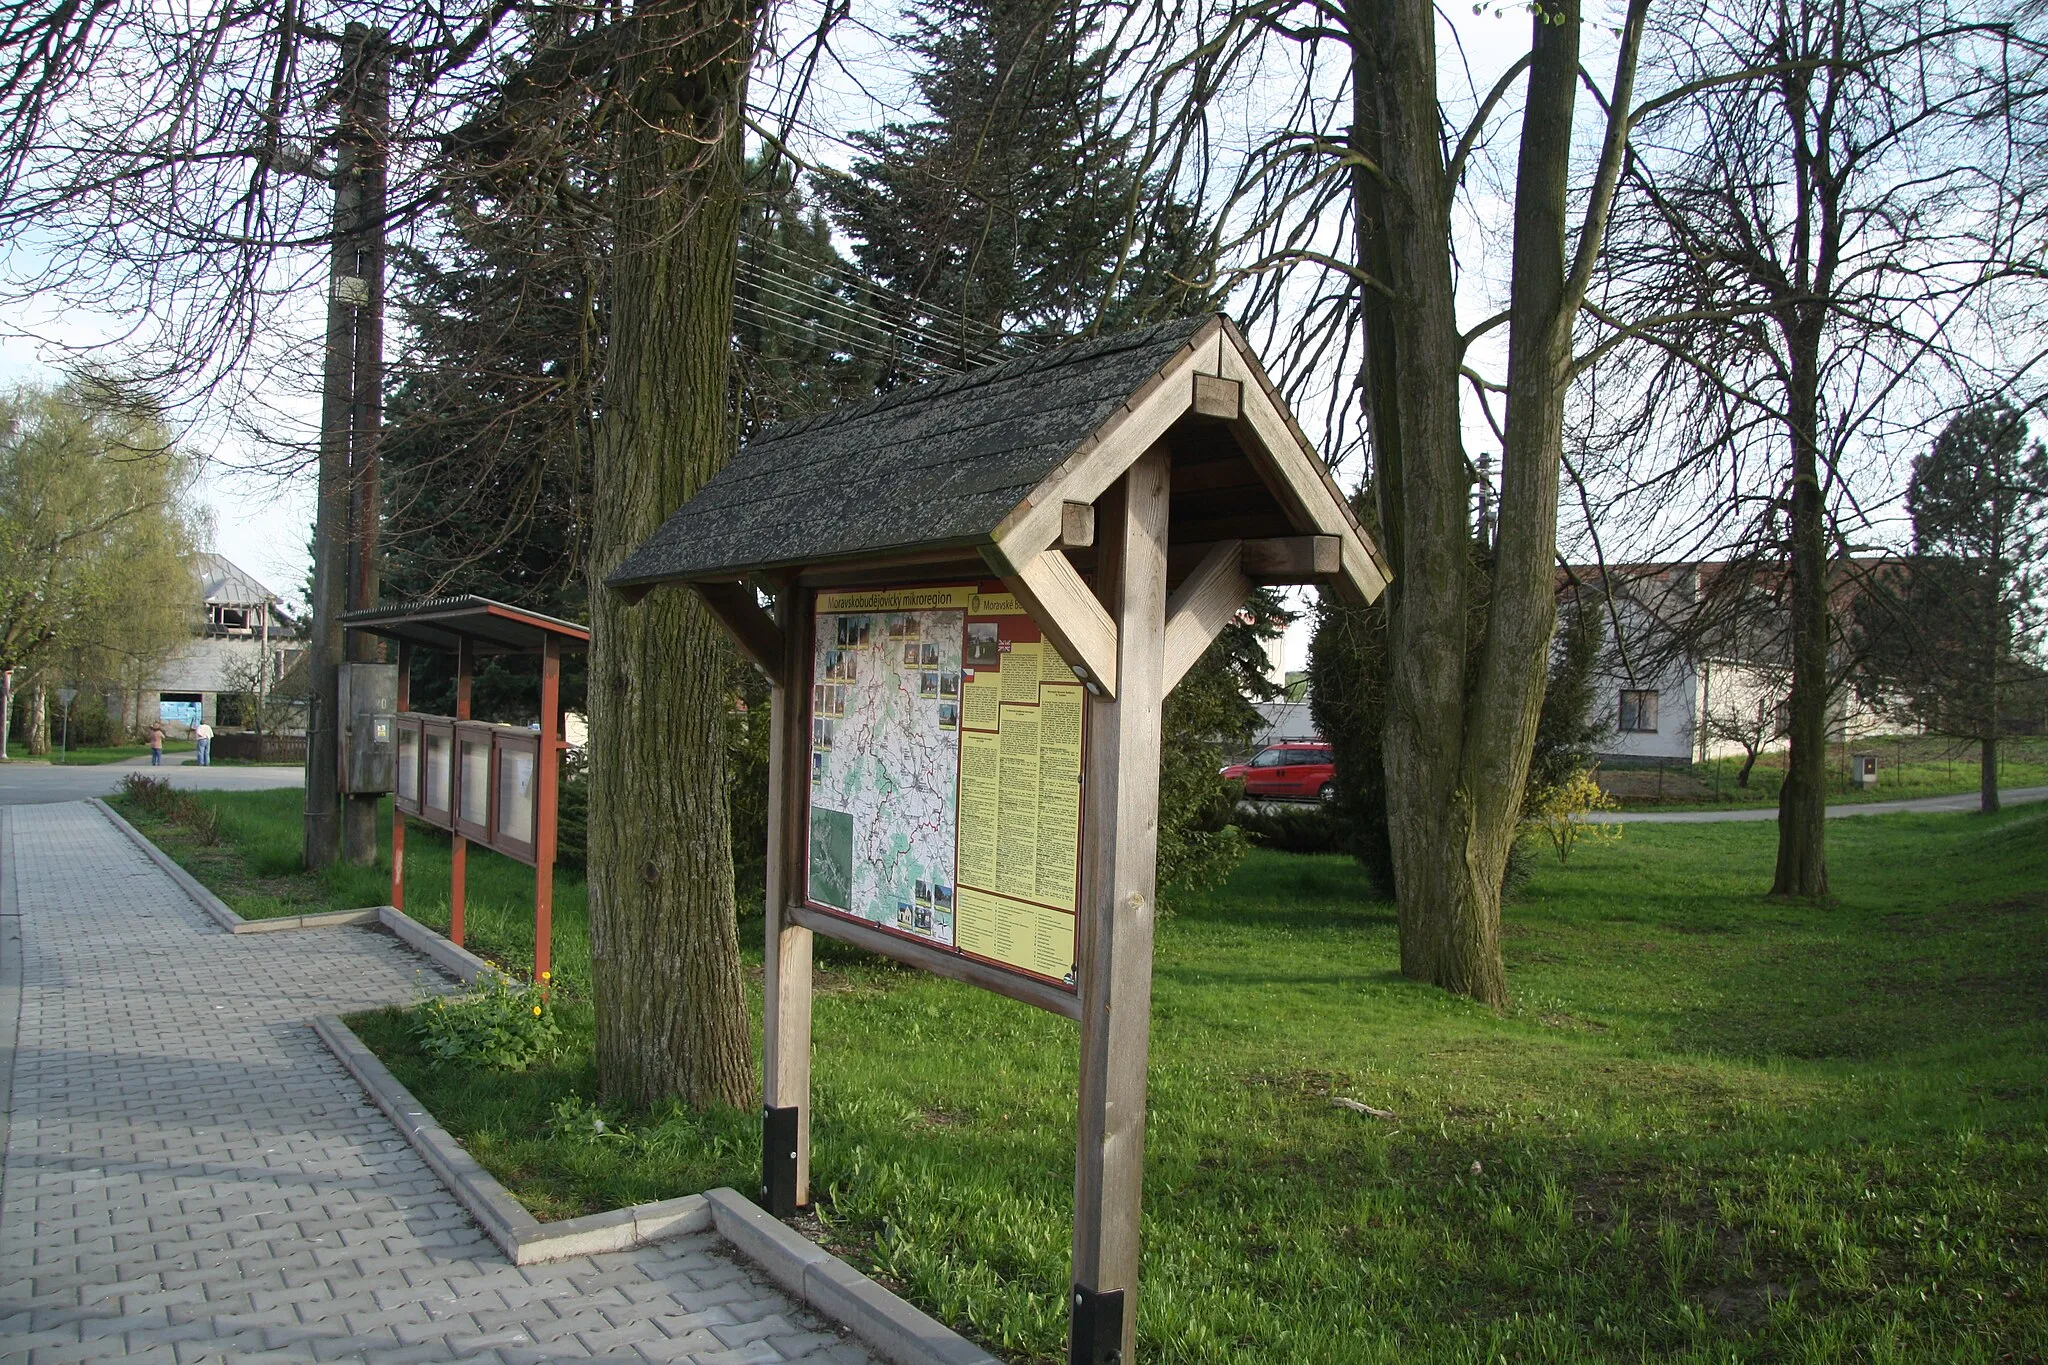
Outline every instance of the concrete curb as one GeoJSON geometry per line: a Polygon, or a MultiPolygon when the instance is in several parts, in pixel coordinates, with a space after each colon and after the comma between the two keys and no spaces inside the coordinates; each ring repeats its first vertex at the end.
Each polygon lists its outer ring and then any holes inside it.
{"type": "Polygon", "coordinates": [[[823,1317],[841,1324],[873,1351],[895,1365],[1000,1365],[996,1358],[822,1249],[730,1188],[718,1188],[705,1193],[717,1232],[739,1253],[756,1263],[773,1282],[823,1317]]]}
{"type": "Polygon", "coordinates": [[[669,1237],[714,1229],[738,1254],[755,1263],[774,1284],[822,1316],[845,1327],[867,1347],[894,1365],[1000,1365],[996,1358],[885,1289],[728,1188],[546,1224],[537,1221],[449,1135],[339,1018],[324,1016],[313,1021],[317,1034],[512,1262],[519,1264],[624,1250],[669,1237]]]}
{"type": "MultiPolygon", "coordinates": [[[[998,1360],[727,1188],[545,1224],[539,1222],[446,1131],[338,1017],[322,1016],[313,1021],[314,1031],[510,1261],[518,1265],[625,1250],[668,1238],[712,1229],[784,1291],[826,1319],[838,1323],[891,1365],[1001,1365],[998,1360]]],[[[243,934],[377,923],[465,985],[497,969],[391,906],[255,921],[244,920],[99,798],[90,801],[228,933],[243,934]]]]}
{"type": "Polygon", "coordinates": [[[510,981],[510,977],[472,953],[391,906],[387,905],[354,912],[336,912],[341,915],[356,914],[364,917],[361,922],[375,922],[390,931],[409,947],[426,957],[442,970],[466,985],[473,983],[479,976],[496,975],[510,981]]]}
{"type": "Polygon", "coordinates": [[[120,830],[206,913],[231,934],[247,922],[175,862],[101,798],[92,796],[86,802],[96,808],[120,830]]]}
{"type": "Polygon", "coordinates": [[[546,1224],[535,1219],[447,1133],[339,1018],[324,1015],[312,1023],[317,1034],[511,1261],[518,1265],[624,1250],[666,1238],[707,1230],[713,1225],[712,1211],[706,1196],[692,1195],[546,1224]]]}
{"type": "Polygon", "coordinates": [[[0,1195],[4,1195],[5,1153],[8,1149],[12,1107],[12,1087],[19,1047],[19,1026],[23,1000],[23,950],[21,917],[16,899],[11,811],[0,807],[0,1050],[6,1057],[0,1064],[0,1195]]]}
{"type": "Polygon", "coordinates": [[[101,798],[88,798],[88,803],[96,807],[223,929],[237,935],[376,924],[392,932],[401,941],[465,985],[496,968],[393,907],[385,906],[247,921],[188,873],[101,798]]]}

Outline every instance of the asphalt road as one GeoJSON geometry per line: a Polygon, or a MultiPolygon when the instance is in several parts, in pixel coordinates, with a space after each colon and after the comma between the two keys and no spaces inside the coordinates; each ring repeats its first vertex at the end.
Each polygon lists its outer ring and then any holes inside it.
{"type": "Polygon", "coordinates": [[[15,761],[0,764],[0,806],[65,802],[112,794],[124,776],[138,771],[166,779],[181,788],[244,791],[303,786],[303,768],[291,767],[198,766],[168,759],[162,767],[152,769],[145,758],[131,762],[74,766],[15,761]]]}
{"type": "MultiPolygon", "coordinates": [[[[1599,813],[1598,823],[1698,823],[1775,821],[1778,811],[1773,807],[1684,811],[1628,811],[1599,813]]],[[[1977,810],[1979,802],[1977,792],[1900,800],[1830,805],[1825,813],[1831,818],[1918,812],[1948,812],[1977,810]]],[[[2048,800],[2048,786],[2001,790],[2001,802],[2008,806],[2048,800]]],[[[1273,812],[1302,808],[1309,803],[1253,800],[1242,804],[1255,810],[1273,812]]]]}
{"type": "MultiPolygon", "coordinates": [[[[1830,805],[1825,812],[1829,818],[1882,815],[1898,813],[1971,811],[1978,809],[1979,797],[1975,791],[1961,794],[1900,800],[1830,805]]],[[[1693,811],[1645,811],[1602,813],[1597,817],[1601,823],[1697,823],[1739,821],[1775,821],[1778,811],[1773,807],[1693,811]]],[[[2011,806],[2048,799],[2048,787],[2002,789],[2000,795],[2003,806],[2011,806]]]]}

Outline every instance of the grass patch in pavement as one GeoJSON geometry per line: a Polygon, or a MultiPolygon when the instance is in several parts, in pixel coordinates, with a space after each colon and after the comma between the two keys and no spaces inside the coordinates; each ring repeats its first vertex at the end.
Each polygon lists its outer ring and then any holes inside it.
{"type": "MultiPolygon", "coordinates": [[[[127,819],[245,919],[263,919],[378,906],[390,902],[390,800],[382,801],[374,866],[335,865],[311,875],[302,869],[304,791],[296,787],[254,792],[194,791],[186,794],[215,813],[218,842],[209,843],[189,829],[155,817],[129,797],[117,795],[108,800],[127,819]]],[[[467,856],[465,942],[473,952],[523,974],[530,974],[533,958],[533,869],[471,843],[467,856]]],[[[406,914],[445,935],[449,931],[450,838],[439,831],[409,821],[406,846],[406,914]]],[[[581,874],[557,868],[553,912],[553,971],[575,991],[587,988],[589,965],[586,891],[581,874]]]]}
{"type": "MultiPolygon", "coordinates": [[[[1393,918],[1344,858],[1256,852],[1223,889],[1184,899],[1158,940],[1140,1332],[1147,1361],[2038,1361],[2048,1323],[2048,807],[1999,815],[1892,816],[1830,826],[1835,903],[1819,907],[1766,899],[1775,830],[1768,824],[1631,827],[1618,843],[1582,848],[1568,868],[1545,859],[1504,924],[1513,1007],[1501,1016],[1399,977],[1393,918]],[[1381,1121],[1333,1105],[1340,1096],[1396,1113],[1381,1121]]],[[[830,1240],[935,1315],[1018,1360],[1063,1359],[1074,1124],[1074,1028],[1063,1019],[819,942],[814,1184],[830,1240]]],[[[757,1114],[612,1113],[603,1138],[570,1124],[594,1092],[587,1001],[567,999],[560,1020],[576,1045],[560,1064],[513,1075],[426,1066],[394,1011],[355,1022],[413,1092],[535,1211],[550,1218],[757,1178],[757,1114]]]]}

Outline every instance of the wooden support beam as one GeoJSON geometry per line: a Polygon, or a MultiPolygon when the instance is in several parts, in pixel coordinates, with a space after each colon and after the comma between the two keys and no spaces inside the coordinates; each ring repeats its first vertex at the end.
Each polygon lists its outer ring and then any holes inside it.
{"type": "Polygon", "coordinates": [[[558,839],[561,726],[561,637],[551,632],[544,637],[541,665],[540,709],[537,771],[536,775],[535,918],[534,977],[537,984],[551,971],[553,878],[558,839]]]}
{"type": "Polygon", "coordinates": [[[1169,693],[1249,598],[1254,588],[1240,568],[1242,544],[1234,540],[1217,543],[1196,569],[1176,589],[1165,605],[1165,635],[1161,690],[1169,693]]]}
{"type": "MultiPolygon", "coordinates": [[[[765,1112],[796,1109],[794,1129],[794,1206],[809,1204],[812,971],[812,931],[791,919],[787,907],[802,900],[808,853],[806,798],[808,791],[808,716],[811,617],[808,592],[786,585],[776,596],[774,621],[780,637],[793,647],[784,650],[781,668],[772,676],[767,843],[765,869],[764,1045],[763,1094],[765,1112]]],[[[786,1157],[765,1144],[779,1126],[764,1114],[764,1192],[771,1164],[786,1157]]]]}
{"type": "Polygon", "coordinates": [[[1114,698],[1118,687],[1118,632],[1110,617],[1071,562],[1058,550],[1046,550],[1012,569],[1002,557],[991,550],[990,563],[1091,691],[1114,698]]]}
{"type": "Polygon", "coordinates": [[[1094,504],[1068,501],[1062,503],[1061,531],[1054,548],[1065,550],[1088,548],[1094,544],[1096,524],[1094,504]]]}
{"type": "Polygon", "coordinates": [[[772,681],[780,677],[783,671],[784,637],[774,618],[759,606],[757,595],[750,584],[735,582],[699,582],[691,585],[708,608],[723,624],[752,663],[772,681]]]}
{"type": "Polygon", "coordinates": [[[1069,1360],[1096,1360],[1095,1343],[1085,1340],[1103,1294],[1120,1304],[1120,1360],[1134,1362],[1152,958],[1155,911],[1159,758],[1170,458],[1162,445],[1144,455],[1122,480],[1121,494],[1103,506],[1097,582],[1116,627],[1118,693],[1089,701],[1084,821],[1083,894],[1079,903],[1080,1086],[1071,1307],[1075,1310],[1069,1360]]]}
{"type": "MultiPolygon", "coordinates": [[[[390,903],[393,908],[402,912],[404,908],[404,874],[405,816],[394,801],[391,819],[392,840],[391,855],[390,903]]],[[[410,671],[411,643],[401,638],[396,646],[396,670],[395,711],[402,714],[410,710],[410,671]]],[[[416,754],[416,761],[424,764],[424,752],[416,754]]],[[[417,784],[412,795],[415,801],[418,796],[417,784]]],[[[398,748],[394,734],[394,754],[398,748]]],[[[263,667],[268,667],[267,659],[263,659],[263,667]]],[[[259,759],[261,737],[259,732],[259,759]]],[[[262,609],[267,613],[268,605],[262,609]]]]}
{"type": "Polygon", "coordinates": [[[787,919],[829,937],[953,980],[961,981],[1070,1019],[1078,1019],[1080,1007],[1074,995],[1064,989],[1004,967],[993,966],[951,950],[931,946],[923,941],[869,926],[865,921],[858,921],[796,903],[788,907],[787,919]]]}
{"type": "MultiPolygon", "coordinates": [[[[451,836],[450,941],[459,946],[464,944],[466,912],[466,871],[468,840],[454,829],[459,803],[459,794],[450,805],[451,836]]],[[[455,713],[456,720],[471,719],[473,677],[475,666],[475,638],[465,633],[458,638],[455,713]]],[[[451,731],[449,755],[453,793],[460,780],[460,750],[451,731]]]]}
{"type": "Polygon", "coordinates": [[[1193,406],[1196,373],[1216,375],[1221,353],[1228,348],[1220,318],[1214,327],[1202,327],[1176,356],[1126,400],[1124,405],[1033,490],[1029,499],[998,526],[992,536],[999,553],[1012,565],[1020,565],[1057,542],[1062,528],[1064,502],[1094,503],[1193,406]]]}
{"type": "MultiPolygon", "coordinates": [[[[1240,570],[1251,584],[1273,586],[1327,582],[1341,571],[1341,541],[1335,536],[1309,535],[1249,539],[1242,541],[1240,570]]],[[[1169,546],[1169,582],[1184,581],[1223,541],[1210,541],[1169,546]]]]}
{"type": "Polygon", "coordinates": [[[1193,410],[1199,415],[1233,421],[1240,417],[1242,408],[1242,385],[1237,381],[1210,374],[1198,374],[1194,376],[1193,410]]]}
{"type": "Polygon", "coordinates": [[[1221,347],[1217,372],[1241,385],[1242,414],[1233,424],[1239,431],[1239,440],[1246,448],[1261,447],[1272,455],[1263,465],[1274,477],[1274,491],[1299,525],[1312,526],[1319,533],[1339,538],[1342,566],[1333,583],[1361,603],[1374,601],[1387,586],[1387,573],[1351,517],[1345,500],[1323,463],[1261,381],[1253,360],[1228,336],[1221,347]]]}

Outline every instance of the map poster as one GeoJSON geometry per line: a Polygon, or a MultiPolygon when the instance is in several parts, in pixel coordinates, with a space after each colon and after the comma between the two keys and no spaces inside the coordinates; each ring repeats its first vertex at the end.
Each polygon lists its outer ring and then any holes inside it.
{"type": "Polygon", "coordinates": [[[1074,987],[1085,691],[1059,653],[1001,583],[821,593],[817,599],[811,676],[808,904],[1068,988],[1074,987]]]}

